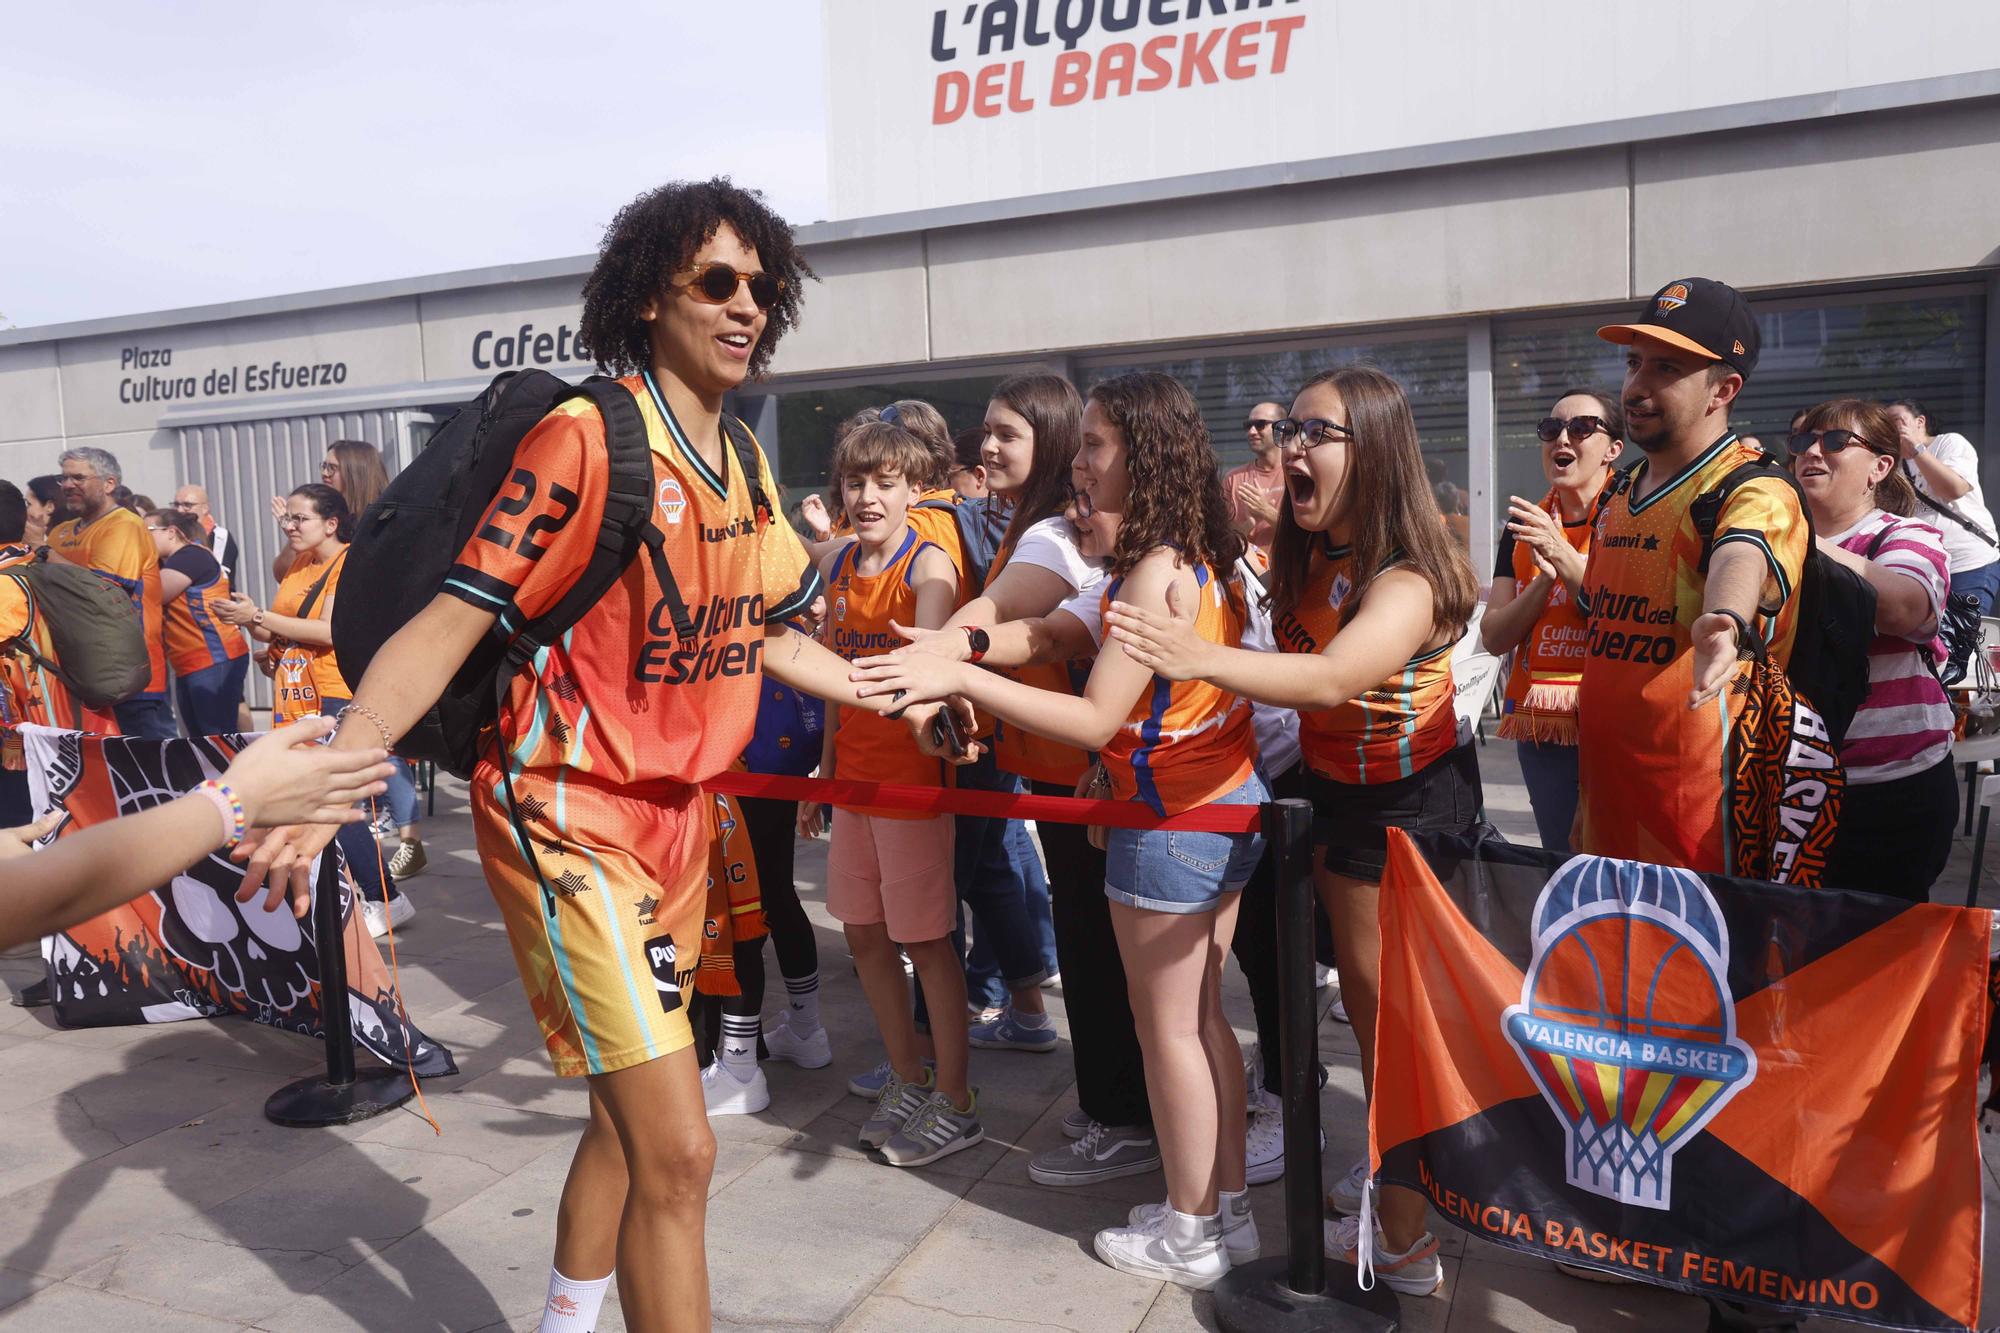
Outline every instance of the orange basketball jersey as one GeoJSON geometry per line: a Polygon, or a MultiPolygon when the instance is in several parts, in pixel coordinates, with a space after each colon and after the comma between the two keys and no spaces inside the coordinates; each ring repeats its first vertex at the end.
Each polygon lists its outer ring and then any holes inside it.
{"type": "MultiPolygon", "coordinates": [[[[1411,776],[1454,748],[1457,740],[1450,661],[1451,643],[1417,655],[1381,683],[1334,709],[1299,712],[1301,754],[1312,771],[1332,780],[1359,785],[1389,782],[1411,776]]],[[[1280,652],[1321,653],[1341,629],[1343,612],[1354,593],[1351,549],[1322,541],[1313,556],[1313,564],[1298,608],[1275,619],[1274,633],[1280,652]]]]}
{"type": "MultiPolygon", "coordinates": [[[[863,575],[858,571],[859,541],[849,541],[836,555],[827,580],[827,645],[848,662],[893,651],[904,642],[890,627],[890,620],[912,626],[916,611],[914,564],[923,551],[936,548],[907,524],[895,554],[878,575],[863,575]]],[[[841,708],[835,737],[836,775],[839,779],[935,786],[945,785],[946,767],[939,759],[921,753],[907,724],[866,709],[841,708]]],[[[914,819],[933,818],[926,813],[883,808],[863,812],[883,817],[914,819]]]]}
{"type": "MultiPolygon", "coordinates": [[[[1073,785],[1080,781],[1089,766],[1089,757],[1085,752],[1002,722],[994,723],[993,741],[997,766],[1004,771],[1037,781],[1073,785]]],[[[1029,687],[1081,696],[1092,663],[1087,659],[1075,659],[1069,662],[992,669],[1029,687]]],[[[1000,548],[988,570],[987,586],[991,587],[1013,552],[1011,543],[1000,548]]]]}
{"type": "Polygon", "coordinates": [[[163,604],[163,630],[167,659],[175,674],[183,677],[245,655],[247,646],[241,630],[214,617],[213,606],[231,597],[230,579],[218,560],[216,576],[205,584],[190,583],[183,594],[163,604]]]}
{"type": "MultiPolygon", "coordinates": [[[[1175,814],[1204,804],[1239,787],[1253,772],[1255,751],[1250,708],[1243,699],[1204,681],[1171,682],[1156,675],[1136,704],[1130,717],[1099,754],[1118,800],[1143,799],[1158,815],[1175,814]]],[[[1239,595],[1204,565],[1194,568],[1197,590],[1196,632],[1205,640],[1231,647],[1239,646],[1245,613],[1239,595]]],[[[1107,612],[1124,580],[1108,579],[1101,605],[1107,612]]]]}
{"type": "MultiPolygon", "coordinates": [[[[1731,690],[1699,710],[1686,707],[1693,683],[1690,626],[1701,614],[1707,586],[1691,505],[1734,468],[1759,456],[1730,432],[1656,490],[1634,501],[1651,463],[1640,462],[1632,487],[1612,499],[1600,516],[1580,594],[1590,627],[1579,687],[1580,852],[1725,873],[1725,740],[1737,707],[1731,690]]],[[[1715,524],[1714,548],[1740,541],[1758,548],[1767,564],[1761,628],[1775,664],[1787,664],[1794,636],[1798,586],[1811,534],[1793,491],[1781,478],[1749,480],[1731,493],[1715,524]]]]}
{"type": "MultiPolygon", "coordinates": [[[[342,700],[351,698],[351,689],[340,676],[333,649],[289,642],[271,647],[276,664],[274,674],[274,719],[281,725],[322,711],[324,699],[342,700]]],[[[295,561],[282,582],[270,609],[273,614],[324,621],[347,553],[345,547],[329,563],[303,557],[295,561]]]]}
{"type": "MultiPolygon", "coordinates": [[[[688,596],[695,638],[680,640],[648,558],[631,561],[610,593],[511,682],[504,733],[518,771],[578,770],[613,788],[663,780],[697,784],[730,767],[750,739],[757,710],[766,622],[795,615],[814,601],[820,584],[803,547],[781,515],[758,518],[734,448],[722,448],[723,475],[709,468],[647,375],[619,381],[637,399],[652,445],[656,513],[669,567],[688,596]]],[[[554,409],[519,443],[511,476],[448,576],[444,590],[499,617],[502,628],[522,625],[551,609],[585,569],[602,525],[609,470],[602,418],[586,400],[571,400],[554,409]]],[[[760,449],[756,461],[766,495],[778,492],[760,449]]]]}

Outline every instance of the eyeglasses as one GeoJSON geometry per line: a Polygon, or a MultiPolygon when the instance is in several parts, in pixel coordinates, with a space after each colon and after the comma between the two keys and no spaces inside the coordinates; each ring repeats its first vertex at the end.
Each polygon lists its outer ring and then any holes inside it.
{"type": "Polygon", "coordinates": [[[1598,431],[1610,434],[1609,424],[1602,418],[1592,415],[1582,415],[1565,420],[1551,416],[1544,418],[1537,423],[1536,434],[1543,443],[1553,443],[1566,431],[1571,443],[1578,444],[1598,431]]]}
{"type": "Polygon", "coordinates": [[[286,514],[278,519],[278,526],[282,529],[288,530],[297,528],[309,519],[305,516],[286,514]]]}
{"type": "Polygon", "coordinates": [[[147,525],[146,530],[151,533],[162,533],[170,530],[166,527],[162,526],[147,525]]]}
{"type": "Polygon", "coordinates": [[[1245,430],[1251,432],[1257,432],[1269,429],[1277,424],[1276,420],[1251,418],[1245,421],[1245,430]]]}
{"type": "Polygon", "coordinates": [[[1299,420],[1287,417],[1271,424],[1276,442],[1281,449],[1294,448],[1308,449],[1339,439],[1351,440],[1355,438],[1351,429],[1342,424],[1323,419],[1299,420]]]}
{"type": "Polygon", "coordinates": [[[1828,455],[1839,453],[1851,445],[1859,445],[1879,452],[1872,443],[1854,431],[1838,428],[1820,431],[1802,431],[1792,434],[1788,441],[1789,452],[1793,457],[1802,454],[1816,442],[1820,445],[1822,453],[1828,455]]]}
{"type": "Polygon", "coordinates": [[[685,290],[694,299],[709,304],[722,305],[732,300],[740,283],[747,283],[752,300],[759,310],[768,310],[777,303],[786,287],[783,280],[763,272],[749,273],[736,270],[730,264],[715,262],[706,266],[685,283],[670,285],[669,290],[685,290]]]}
{"type": "Polygon", "coordinates": [[[198,507],[197,502],[187,501],[175,501],[172,507],[181,512],[190,513],[195,512],[198,507]]]}

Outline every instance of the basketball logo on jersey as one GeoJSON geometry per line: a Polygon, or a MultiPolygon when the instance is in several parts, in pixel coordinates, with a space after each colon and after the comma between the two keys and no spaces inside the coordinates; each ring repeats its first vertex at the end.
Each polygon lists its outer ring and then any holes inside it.
{"type": "Polygon", "coordinates": [[[681,524],[687,505],[685,493],[677,480],[670,476],[661,480],[658,489],[658,504],[669,525],[681,524]]]}
{"type": "Polygon", "coordinates": [[[836,597],[834,605],[834,618],[843,622],[846,618],[847,604],[846,599],[844,595],[836,597]]]}
{"type": "Polygon", "coordinates": [[[1662,1210],[1671,1207],[1673,1156],[1757,1075],[1755,1054],[1737,1035],[1735,1008],[1727,986],[1729,942],[1720,911],[1702,879],[1688,870],[1581,855],[1565,863],[1545,885],[1534,908],[1533,958],[1524,976],[1521,1002],[1504,1010],[1501,1028],[1565,1130],[1568,1183],[1622,1203],[1662,1210]]]}

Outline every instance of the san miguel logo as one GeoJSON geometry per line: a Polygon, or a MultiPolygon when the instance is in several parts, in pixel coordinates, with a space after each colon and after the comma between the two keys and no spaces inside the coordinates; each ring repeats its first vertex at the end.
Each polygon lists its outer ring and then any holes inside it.
{"type": "Polygon", "coordinates": [[[1757,1076],[1756,1055],[1737,1035],[1735,1009],[1726,983],[1730,945],[1720,911],[1701,878],[1687,870],[1580,855],[1564,864],[1545,885],[1533,909],[1533,957],[1523,982],[1521,1002],[1504,1010],[1501,1028],[1562,1125],[1568,1150],[1566,1168],[1569,1184],[1619,1202],[1662,1210],[1671,1207],[1673,1157],[1757,1076]]]}
{"type": "Polygon", "coordinates": [[[1669,285],[1660,292],[1657,298],[1656,313],[1664,315],[1685,305],[1689,297],[1689,290],[1685,284],[1677,282],[1669,285]]]}

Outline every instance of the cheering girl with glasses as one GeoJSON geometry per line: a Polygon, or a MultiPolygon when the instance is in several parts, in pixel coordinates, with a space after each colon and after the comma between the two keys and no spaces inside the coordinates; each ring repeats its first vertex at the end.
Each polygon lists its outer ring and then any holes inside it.
{"type": "MultiPolygon", "coordinates": [[[[1473,748],[1458,744],[1449,655],[1473,608],[1477,588],[1468,561],[1437,517],[1407,399],[1398,383],[1378,370],[1358,367],[1325,372],[1306,384],[1280,430],[1288,492],[1273,555],[1271,606],[1278,654],[1245,651],[1201,634],[1187,614],[1119,600],[1106,613],[1112,644],[1164,679],[1201,681],[1263,703],[1298,710],[1317,843],[1324,846],[1316,887],[1332,922],[1343,995],[1363,1058],[1364,1085],[1373,1088],[1380,959],[1378,901],[1389,827],[1467,833],[1479,818],[1482,796],[1473,748]]],[[[1397,1291],[1429,1295],[1443,1284],[1437,1240],[1424,1230],[1424,1198],[1413,1190],[1393,1186],[1383,1191],[1372,1241],[1375,1273],[1397,1291]]],[[[1369,1184],[1365,1158],[1328,1196],[1337,1212],[1360,1213],[1369,1184]]],[[[1328,1227],[1328,1254],[1353,1264],[1364,1241],[1356,1217],[1328,1227]]]]}
{"type": "Polygon", "coordinates": [[[1538,504],[1512,495],[1481,631],[1484,647],[1498,657],[1518,649],[1507,687],[1500,735],[1515,742],[1543,848],[1567,852],[1578,800],[1578,692],[1587,633],[1586,621],[1573,596],[1580,585],[1590,545],[1595,509],[1623,447],[1624,415],[1615,393],[1569,390],[1537,425],[1543,470],[1552,487],[1538,504]]]}

